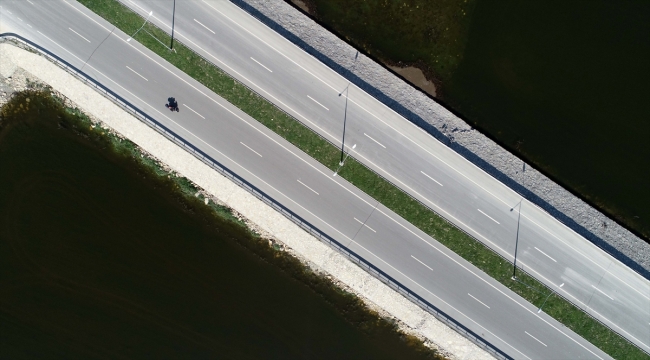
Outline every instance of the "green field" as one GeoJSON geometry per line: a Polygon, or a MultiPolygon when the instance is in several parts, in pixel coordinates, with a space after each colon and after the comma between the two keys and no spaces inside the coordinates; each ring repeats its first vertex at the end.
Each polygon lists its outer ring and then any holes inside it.
{"type": "MultiPolygon", "coordinates": [[[[338,174],[441,243],[536,306],[540,306],[551,290],[524,273],[519,274],[517,282],[512,280],[512,264],[493,252],[375,173],[353,159],[349,159],[338,174]]],[[[135,39],[163,58],[251,116],[333,171],[338,167],[340,150],[311,130],[238,82],[181,44],[175,46],[176,52],[172,52],[153,37],[169,44],[169,36],[149,23],[145,28],[150,33],[140,32],[135,39]]],[[[626,340],[557,295],[551,295],[543,310],[613,357],[623,359],[638,359],[647,358],[646,354],[626,340]]],[[[82,0],[80,2],[128,34],[132,34],[142,25],[143,19],[116,1],[82,0]]]]}

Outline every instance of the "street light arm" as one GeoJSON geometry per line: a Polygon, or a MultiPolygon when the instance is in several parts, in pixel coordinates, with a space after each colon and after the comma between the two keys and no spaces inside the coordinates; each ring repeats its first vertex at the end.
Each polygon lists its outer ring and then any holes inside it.
{"type": "Polygon", "coordinates": [[[141,27],[130,37],[125,41],[130,42],[131,39],[145,26],[149,19],[152,15],[153,11],[150,11],[150,12],[145,20],[145,21],[141,27]]]}

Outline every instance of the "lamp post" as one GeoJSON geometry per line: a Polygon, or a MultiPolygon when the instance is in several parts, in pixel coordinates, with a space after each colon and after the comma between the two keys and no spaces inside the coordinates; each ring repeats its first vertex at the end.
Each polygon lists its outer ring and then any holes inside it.
{"type": "Polygon", "coordinates": [[[344,162],[344,148],[345,136],[347,117],[347,109],[349,93],[349,83],[348,85],[343,91],[339,93],[339,97],[340,96],[345,92],[346,92],[346,100],[344,114],[343,134],[342,138],[341,155],[341,159],[339,165],[339,166],[343,166],[344,162]]]}
{"type": "Polygon", "coordinates": [[[131,39],[145,26],[148,21],[149,17],[152,15],[153,11],[150,11],[149,15],[148,13],[148,16],[142,26],[130,37],[125,41],[130,42],[131,39]]]}
{"type": "MultiPolygon", "coordinates": [[[[342,139],[341,155],[341,159],[339,165],[339,166],[343,166],[344,162],[344,147],[345,135],[347,115],[347,107],[348,103],[349,93],[350,82],[349,82],[345,89],[344,89],[338,94],[339,98],[345,91],[346,95],[346,100],[344,114],[343,134],[342,139]]],[[[359,52],[357,51],[350,71],[351,71],[355,68],[356,62],[358,58],[359,52]]]]}
{"type": "Polygon", "coordinates": [[[517,227],[516,236],[516,242],[514,255],[513,270],[513,274],[512,278],[516,280],[516,265],[517,255],[518,241],[518,237],[520,225],[521,208],[523,200],[522,198],[519,203],[509,210],[512,212],[513,211],[515,207],[519,206],[518,217],[517,227]]]}
{"type": "MultiPolygon", "coordinates": [[[[349,156],[350,155],[349,152],[348,152],[344,159],[339,163],[339,166],[336,171],[333,175],[335,178],[343,165],[345,161],[349,156]]],[[[355,149],[356,148],[356,144],[354,144],[351,149],[355,149]]]]}
{"type": "MultiPolygon", "coordinates": [[[[551,291],[544,301],[543,303],[538,310],[537,313],[540,313],[542,310],[542,308],[545,304],[548,299],[553,293],[553,291],[551,291]]],[[[563,283],[557,288],[562,288],[564,285],[564,283],[563,283]]]]}
{"type": "Polygon", "coordinates": [[[174,35],[174,31],[175,13],[175,0],[174,0],[173,5],[173,10],[172,23],[171,40],[170,49],[174,50],[173,49],[174,35]]]}

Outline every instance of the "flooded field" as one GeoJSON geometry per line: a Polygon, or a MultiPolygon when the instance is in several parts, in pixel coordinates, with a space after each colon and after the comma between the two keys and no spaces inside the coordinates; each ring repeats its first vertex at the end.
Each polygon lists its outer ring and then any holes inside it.
{"type": "Polygon", "coordinates": [[[103,130],[61,108],[52,98],[24,93],[4,108],[0,130],[0,336],[0,358],[200,358],[427,359],[436,358],[415,339],[397,332],[393,324],[364,309],[359,299],[332,286],[331,282],[308,271],[300,263],[243,228],[224,208],[206,206],[190,194],[197,189],[148,165],[127,142],[107,136],[103,130]]]}
{"type": "Polygon", "coordinates": [[[435,84],[435,94],[468,122],[576,194],[645,238],[650,239],[650,195],[650,171],[647,165],[650,158],[650,109],[647,105],[650,55],[650,2],[607,0],[580,1],[514,0],[371,0],[350,3],[340,0],[305,0],[319,21],[372,56],[389,65],[418,65],[435,84]]]}

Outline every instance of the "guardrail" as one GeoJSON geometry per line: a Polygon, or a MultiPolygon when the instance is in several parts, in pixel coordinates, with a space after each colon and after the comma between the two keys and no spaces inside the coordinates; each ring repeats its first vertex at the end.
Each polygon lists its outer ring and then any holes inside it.
{"type": "Polygon", "coordinates": [[[0,37],[3,41],[12,40],[29,50],[36,51],[103,95],[173,142],[185,149],[206,164],[277,211],[309,233],[335,250],[356,264],[382,282],[401,294],[484,350],[499,359],[512,359],[508,355],[433,305],[372,264],[344,246],[244,179],[175,133],[105,86],[48,50],[14,33],[2,33],[0,37]]]}

